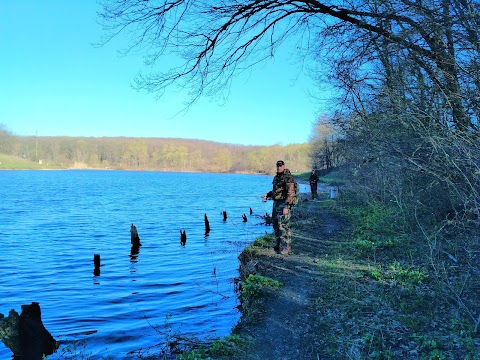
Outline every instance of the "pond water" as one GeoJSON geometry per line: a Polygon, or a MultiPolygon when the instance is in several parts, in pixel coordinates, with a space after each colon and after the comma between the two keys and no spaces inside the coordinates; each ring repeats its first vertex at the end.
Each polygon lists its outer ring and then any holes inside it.
{"type": "MultiPolygon", "coordinates": [[[[271,202],[263,203],[260,196],[271,188],[271,177],[254,175],[77,170],[63,171],[0,171],[0,237],[4,252],[0,258],[0,312],[6,316],[12,308],[21,313],[21,304],[40,303],[44,325],[63,348],[75,346],[93,358],[109,357],[116,359],[138,358],[138,350],[164,343],[162,332],[167,328],[186,337],[204,339],[227,336],[240,317],[234,281],[238,276],[238,256],[245,246],[272,229],[261,224],[259,216],[271,211],[271,202]],[[130,228],[132,222],[137,227],[142,245],[137,253],[131,251],[130,228]],[[100,275],[94,275],[93,254],[99,254],[101,258],[100,275]],[[211,232],[205,237],[204,214],[208,216],[211,232]],[[185,246],[180,245],[180,230],[186,230],[187,242],[185,246]],[[228,219],[224,223],[222,211],[227,211],[228,219]],[[242,214],[247,214],[248,222],[242,222],[242,214]]],[[[0,342],[0,359],[10,359],[11,351],[0,342]]],[[[159,346],[142,355],[158,353],[159,346]]],[[[62,358],[58,351],[48,359],[62,358]]]]}

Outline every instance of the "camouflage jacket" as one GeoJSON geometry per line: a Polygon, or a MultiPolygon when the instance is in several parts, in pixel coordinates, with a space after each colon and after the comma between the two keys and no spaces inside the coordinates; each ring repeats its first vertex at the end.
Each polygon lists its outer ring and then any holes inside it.
{"type": "Polygon", "coordinates": [[[267,197],[272,199],[276,201],[285,201],[285,205],[291,207],[295,193],[294,183],[294,179],[289,169],[285,169],[283,173],[277,173],[274,178],[272,183],[273,187],[272,191],[267,193],[267,197]]]}

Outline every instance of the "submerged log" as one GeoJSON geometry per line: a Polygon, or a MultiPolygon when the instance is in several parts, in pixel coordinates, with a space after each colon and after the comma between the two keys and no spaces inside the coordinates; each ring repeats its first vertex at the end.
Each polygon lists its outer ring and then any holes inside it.
{"type": "Polygon", "coordinates": [[[13,309],[9,312],[8,318],[0,313],[0,338],[5,345],[13,352],[15,358],[26,360],[41,360],[45,356],[53,354],[58,347],[58,343],[46,329],[42,323],[40,306],[36,301],[29,305],[21,305],[22,311],[20,315],[13,309]]]}
{"type": "Polygon", "coordinates": [[[131,258],[135,257],[136,258],[139,253],[140,246],[138,245],[132,245],[131,247],[130,256],[131,258]]]}

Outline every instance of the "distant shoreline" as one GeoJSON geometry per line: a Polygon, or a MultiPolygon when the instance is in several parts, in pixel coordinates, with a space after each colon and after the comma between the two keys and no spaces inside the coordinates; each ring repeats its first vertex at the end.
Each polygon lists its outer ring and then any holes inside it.
{"type": "Polygon", "coordinates": [[[216,172],[206,171],[184,170],[173,170],[151,169],[130,169],[126,168],[122,169],[108,168],[78,168],[74,167],[64,168],[2,168],[0,164],[0,171],[63,171],[80,171],[84,170],[89,171],[127,171],[150,172],[165,172],[188,173],[199,173],[232,174],[240,174],[253,175],[270,176],[270,174],[262,173],[238,172],[216,172]]]}

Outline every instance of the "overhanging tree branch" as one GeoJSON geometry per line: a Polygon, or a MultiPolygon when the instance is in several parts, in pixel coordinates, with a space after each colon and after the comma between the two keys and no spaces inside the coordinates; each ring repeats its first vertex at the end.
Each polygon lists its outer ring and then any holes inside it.
{"type": "MultiPolygon", "coordinates": [[[[108,33],[104,43],[130,30],[134,41],[124,50],[145,49],[147,56],[147,65],[157,66],[161,56],[172,54],[184,58],[184,65],[137,78],[137,86],[156,93],[162,93],[169,85],[176,84],[192,89],[193,102],[207,89],[214,91],[227,88],[235,74],[269,58],[286,39],[297,31],[306,29],[320,33],[324,29],[337,29],[344,37],[353,34],[353,29],[382,38],[425,63],[427,68],[434,68],[433,74],[440,82],[444,82],[444,93],[451,105],[454,120],[459,130],[467,130],[469,122],[465,115],[456,60],[456,49],[453,41],[457,24],[453,22],[453,9],[470,7],[468,0],[455,0],[451,8],[448,1],[436,7],[435,3],[427,5],[407,0],[396,0],[384,4],[367,0],[346,1],[286,0],[281,1],[267,0],[240,1],[236,0],[209,1],[185,0],[168,1],[162,0],[102,0],[103,11],[99,14],[108,33]],[[451,27],[450,35],[443,30],[442,26],[451,27]]],[[[467,20],[465,36],[473,40],[477,39],[472,22],[467,20]]],[[[346,47],[350,40],[342,38],[346,47]]]]}

